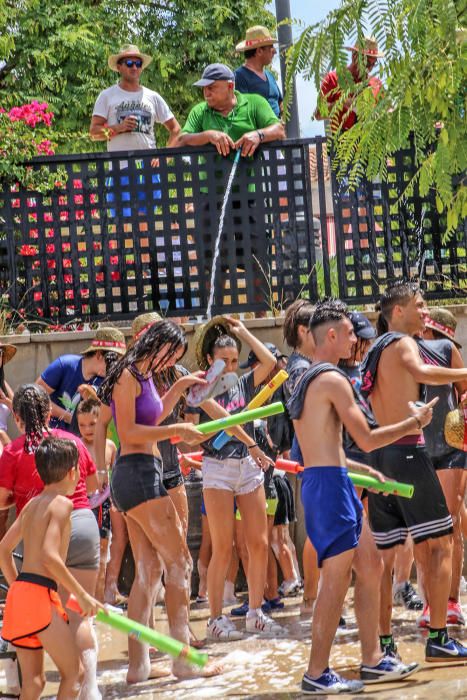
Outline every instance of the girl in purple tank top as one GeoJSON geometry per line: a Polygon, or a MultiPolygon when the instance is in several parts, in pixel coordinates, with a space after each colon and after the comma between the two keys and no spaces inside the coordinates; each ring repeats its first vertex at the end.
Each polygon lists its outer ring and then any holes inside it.
{"type": "MultiPolygon", "coordinates": [[[[111,486],[113,502],[119,510],[125,513],[130,541],[135,561],[135,578],[128,601],[129,616],[144,624],[148,623],[151,607],[155,599],[163,568],[165,574],[166,606],[171,636],[185,643],[189,643],[189,599],[192,562],[176,510],[164,487],[160,462],[155,458],[153,450],[156,442],[178,436],[187,444],[199,444],[204,436],[190,423],[159,425],[172,411],[184,392],[192,385],[205,381],[194,375],[184,376],[177,380],[161,398],[152,379],[153,374],[172,366],[181,359],[187,349],[187,341],[181,327],[165,319],[155,323],[137,338],[124,357],[113,365],[101,389],[101,397],[104,402],[110,403],[121,446],[120,454],[112,471],[111,486]]],[[[146,680],[153,675],[148,646],[129,638],[129,667],[127,677],[128,683],[146,680]]],[[[183,661],[178,660],[173,663],[173,672],[178,675],[187,675],[189,668],[183,661]]]]}

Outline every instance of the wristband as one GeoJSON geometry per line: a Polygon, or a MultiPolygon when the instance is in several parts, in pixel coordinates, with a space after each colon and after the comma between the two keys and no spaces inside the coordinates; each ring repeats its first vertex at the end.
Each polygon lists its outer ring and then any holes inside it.
{"type": "Polygon", "coordinates": [[[248,448],[246,449],[251,449],[255,447],[258,447],[258,445],[259,444],[255,443],[246,447],[248,448]]]}
{"type": "Polygon", "coordinates": [[[257,132],[261,143],[264,139],[264,132],[261,130],[257,130],[257,132]]]}

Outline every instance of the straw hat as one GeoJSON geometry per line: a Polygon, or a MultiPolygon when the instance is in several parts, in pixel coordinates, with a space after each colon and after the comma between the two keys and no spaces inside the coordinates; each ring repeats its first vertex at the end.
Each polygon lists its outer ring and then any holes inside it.
{"type": "Polygon", "coordinates": [[[223,316],[215,316],[206,323],[196,329],[194,338],[196,359],[200,370],[205,370],[209,369],[209,364],[207,360],[207,356],[210,348],[215,340],[222,335],[228,335],[234,339],[237,345],[239,354],[242,346],[240,341],[232,332],[230,326],[227,321],[223,316]]]}
{"type": "Polygon", "coordinates": [[[139,339],[144,333],[148,329],[157,322],[162,320],[161,316],[156,312],[148,312],[138,316],[133,320],[131,328],[132,335],[135,340],[139,339]]]}
{"type": "Polygon", "coordinates": [[[346,46],[345,49],[349,51],[356,51],[365,55],[370,56],[377,58],[382,58],[385,54],[379,51],[377,42],[375,36],[364,37],[364,46],[346,46]]]}
{"type": "Polygon", "coordinates": [[[0,343],[0,348],[3,352],[3,364],[5,364],[11,360],[14,356],[16,354],[17,350],[16,346],[10,344],[6,344],[0,343]]]}
{"type": "Polygon", "coordinates": [[[126,351],[126,346],[124,334],[116,328],[112,327],[107,327],[98,329],[94,338],[90,346],[80,353],[83,355],[99,351],[103,352],[108,351],[116,352],[117,354],[124,355],[126,351]]]}
{"type": "Polygon", "coordinates": [[[459,350],[463,346],[457,341],[454,338],[457,325],[457,321],[454,315],[447,309],[439,307],[429,308],[429,315],[425,320],[425,326],[436,331],[453,342],[459,350]]]}
{"type": "Polygon", "coordinates": [[[265,26],[257,25],[247,29],[245,39],[236,46],[236,52],[240,53],[246,51],[271,45],[278,42],[276,37],[271,36],[270,32],[265,26]]]}
{"type": "Polygon", "coordinates": [[[456,449],[467,452],[467,401],[461,402],[457,408],[449,412],[446,416],[444,427],[444,434],[447,444],[456,449]]]}
{"type": "Polygon", "coordinates": [[[126,44],[122,46],[117,54],[110,55],[108,59],[108,64],[111,69],[118,72],[118,61],[124,58],[140,58],[142,61],[142,69],[146,68],[153,60],[149,55],[142,53],[136,45],[126,44]]]}

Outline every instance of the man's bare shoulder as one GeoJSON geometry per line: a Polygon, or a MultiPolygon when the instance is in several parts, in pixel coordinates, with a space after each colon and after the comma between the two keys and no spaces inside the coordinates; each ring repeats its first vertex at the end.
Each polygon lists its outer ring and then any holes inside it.
{"type": "Polygon", "coordinates": [[[335,370],[331,370],[323,372],[315,379],[313,383],[316,388],[325,389],[329,388],[334,390],[339,388],[346,387],[350,384],[346,377],[344,377],[340,371],[336,368],[335,370]]]}

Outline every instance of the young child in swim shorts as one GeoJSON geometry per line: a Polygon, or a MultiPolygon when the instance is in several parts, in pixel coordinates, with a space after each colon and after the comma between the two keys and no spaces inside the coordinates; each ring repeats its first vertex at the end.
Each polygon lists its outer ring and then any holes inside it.
{"type": "Polygon", "coordinates": [[[2,637],[15,646],[22,673],[22,696],[33,699],[40,698],[45,684],[44,669],[44,648],[60,670],[60,685],[57,698],[71,700],[79,695],[81,681],[78,644],[67,623],[68,619],[57,592],[59,583],[76,597],[84,616],[95,615],[101,605],[85,591],[64,565],[70,537],[72,504],[68,497],[74,493],[79,476],[77,446],[70,440],[52,437],[44,439],[35,454],[37,470],[45,485],[43,492],[28,502],[15,522],[0,543],[0,566],[10,587],[5,607],[2,637]],[[24,544],[22,573],[18,575],[12,552],[22,539],[24,544]]]}

